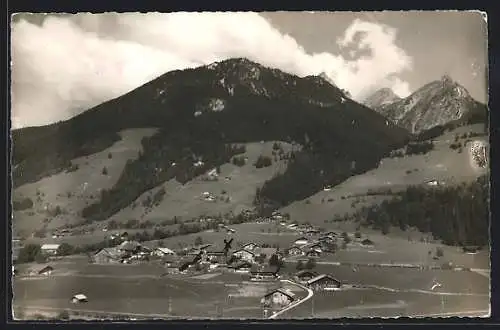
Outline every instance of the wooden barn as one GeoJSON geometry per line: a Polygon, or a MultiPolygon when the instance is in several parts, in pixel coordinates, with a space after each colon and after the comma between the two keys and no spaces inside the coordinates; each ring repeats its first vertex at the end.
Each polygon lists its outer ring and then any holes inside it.
{"type": "Polygon", "coordinates": [[[309,270],[303,270],[301,271],[300,271],[295,274],[295,278],[300,282],[304,282],[304,283],[318,276],[319,274],[316,272],[309,270]]]}
{"type": "Polygon", "coordinates": [[[328,291],[338,289],[341,287],[341,282],[330,275],[324,274],[315,277],[306,282],[307,286],[313,290],[314,291],[328,291]]]}
{"type": "Polygon", "coordinates": [[[288,306],[295,300],[293,292],[289,292],[282,289],[277,289],[268,293],[262,298],[261,302],[266,309],[279,310],[288,306]]]}

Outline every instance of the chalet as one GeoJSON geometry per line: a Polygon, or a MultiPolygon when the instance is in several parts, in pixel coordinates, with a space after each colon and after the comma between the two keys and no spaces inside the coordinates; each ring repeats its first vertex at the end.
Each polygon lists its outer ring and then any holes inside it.
{"type": "Polygon", "coordinates": [[[243,244],[242,249],[249,251],[252,251],[256,249],[257,247],[258,249],[258,245],[254,243],[248,243],[244,245],[243,244]]]}
{"type": "Polygon", "coordinates": [[[294,241],[294,245],[306,245],[310,242],[309,241],[308,239],[304,237],[302,237],[298,238],[298,239],[294,241]]]}
{"type": "Polygon", "coordinates": [[[270,280],[274,280],[279,278],[279,267],[270,267],[272,266],[257,270],[252,270],[250,271],[251,279],[254,281],[265,280],[263,281],[270,280]]]}
{"type": "Polygon", "coordinates": [[[316,272],[308,270],[304,270],[297,272],[295,275],[296,279],[300,282],[306,282],[318,276],[319,274],[316,272]]]}
{"type": "Polygon", "coordinates": [[[319,257],[321,254],[321,252],[315,249],[311,249],[306,252],[306,256],[309,257],[319,257]]]}
{"type": "Polygon", "coordinates": [[[175,255],[175,252],[172,250],[168,248],[164,247],[157,247],[153,252],[153,254],[159,257],[163,257],[169,255],[175,255]]]}
{"type": "Polygon", "coordinates": [[[173,255],[166,255],[162,257],[162,261],[164,266],[168,268],[168,267],[177,266],[177,258],[173,255]]]}
{"type": "Polygon", "coordinates": [[[232,255],[236,257],[246,261],[253,262],[254,258],[255,258],[255,254],[254,252],[243,249],[241,249],[233,252],[232,255]]]}
{"type": "Polygon", "coordinates": [[[88,302],[88,298],[85,295],[81,294],[77,294],[72,297],[71,302],[75,304],[78,303],[84,303],[88,302]]]}
{"type": "Polygon", "coordinates": [[[338,289],[341,287],[341,282],[338,280],[329,275],[323,274],[315,277],[307,281],[306,283],[308,287],[315,291],[325,290],[326,291],[338,289]]]}
{"type": "Polygon", "coordinates": [[[291,224],[286,226],[291,229],[295,229],[299,226],[296,224],[291,224]]]}
{"type": "Polygon", "coordinates": [[[96,252],[92,257],[92,262],[95,263],[99,264],[114,263],[120,263],[121,261],[121,253],[115,248],[104,248],[96,252]]]}
{"type": "Polygon", "coordinates": [[[57,255],[58,247],[59,249],[60,244],[45,244],[41,246],[41,251],[47,255],[57,255]]]}
{"type": "Polygon", "coordinates": [[[292,292],[281,289],[277,289],[268,293],[262,298],[261,302],[265,308],[270,309],[274,309],[279,310],[290,305],[295,299],[294,295],[292,292]]]}
{"type": "Polygon", "coordinates": [[[303,250],[300,247],[294,246],[291,247],[285,250],[285,253],[288,255],[292,256],[303,255],[305,254],[303,250]]]}
{"type": "Polygon", "coordinates": [[[47,266],[43,268],[39,271],[38,270],[38,275],[43,275],[48,276],[53,272],[54,268],[50,266],[47,266]]]}

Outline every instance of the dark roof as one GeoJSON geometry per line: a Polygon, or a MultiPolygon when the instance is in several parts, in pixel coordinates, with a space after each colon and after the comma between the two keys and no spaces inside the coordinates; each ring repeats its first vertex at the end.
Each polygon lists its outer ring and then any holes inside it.
{"type": "Polygon", "coordinates": [[[307,280],[307,284],[311,284],[319,281],[326,278],[326,279],[330,279],[335,281],[339,283],[341,282],[333,277],[327,274],[322,274],[313,278],[308,281],[307,280]]]}
{"type": "Polygon", "coordinates": [[[244,262],[240,262],[233,266],[233,268],[238,269],[243,268],[247,268],[252,267],[252,264],[246,261],[242,261],[244,262]]]}
{"type": "Polygon", "coordinates": [[[43,273],[47,271],[51,271],[55,269],[53,267],[49,265],[50,266],[47,266],[43,268],[38,272],[39,274],[43,273]]]}
{"type": "Polygon", "coordinates": [[[308,270],[302,270],[298,272],[297,271],[296,276],[300,277],[304,275],[312,275],[314,277],[318,276],[318,273],[314,271],[308,270]]]}
{"type": "Polygon", "coordinates": [[[267,297],[273,295],[271,294],[277,293],[277,292],[282,294],[288,297],[292,300],[294,300],[294,299],[293,295],[281,289],[276,289],[268,293],[263,297],[267,297]]]}

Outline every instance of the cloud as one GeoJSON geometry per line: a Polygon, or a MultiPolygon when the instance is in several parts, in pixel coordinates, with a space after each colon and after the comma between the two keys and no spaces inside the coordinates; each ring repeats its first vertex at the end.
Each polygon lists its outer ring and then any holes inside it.
{"type": "Polygon", "coordinates": [[[246,57],[256,62],[302,76],[324,72],[340,87],[349,90],[356,100],[379,87],[391,87],[398,95],[408,94],[408,84],[395,76],[399,73],[411,67],[411,58],[395,44],[396,30],[379,24],[355,20],[338,41],[339,47],[364,54],[356,59],[347,59],[338,54],[324,53],[309,54],[291,36],[281,33],[264,18],[256,13],[178,13],[166,14],[156,13],[144,14],[127,13],[123,14],[80,14],[62,17],[48,16],[40,26],[22,20],[12,24],[12,124],[14,128],[42,125],[69,118],[97,104],[125,93],[170,70],[194,67],[233,57],[246,57]]]}

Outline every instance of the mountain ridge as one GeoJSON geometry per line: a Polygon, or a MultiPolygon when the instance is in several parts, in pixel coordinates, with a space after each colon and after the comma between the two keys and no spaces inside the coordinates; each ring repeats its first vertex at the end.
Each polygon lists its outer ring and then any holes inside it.
{"type": "Polygon", "coordinates": [[[405,98],[388,101],[387,91],[383,90],[378,91],[368,98],[366,104],[392,122],[406,129],[413,134],[418,134],[431,129],[437,126],[442,126],[452,122],[457,124],[461,121],[466,122],[472,122],[485,121],[487,116],[487,106],[481,103],[472,98],[467,90],[463,86],[456,82],[448,75],[443,75],[441,79],[433,81],[421,87],[405,98]]]}

